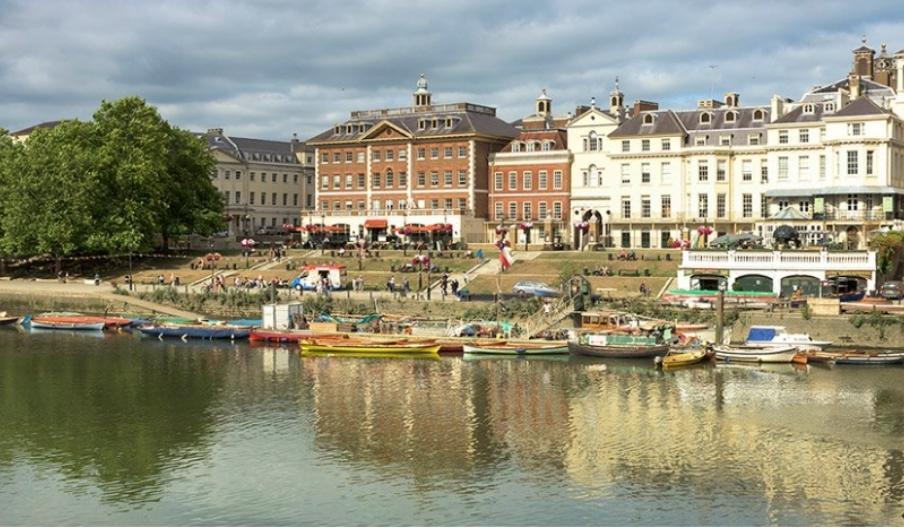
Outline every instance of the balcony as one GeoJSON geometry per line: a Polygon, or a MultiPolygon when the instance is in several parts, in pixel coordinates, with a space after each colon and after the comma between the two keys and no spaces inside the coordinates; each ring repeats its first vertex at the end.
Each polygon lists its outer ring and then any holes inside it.
{"type": "Polygon", "coordinates": [[[412,208],[410,209],[363,209],[333,210],[323,211],[319,210],[303,213],[302,216],[315,218],[319,217],[323,217],[327,218],[339,216],[344,217],[400,217],[423,216],[473,216],[475,212],[471,209],[445,208],[432,209],[434,208],[412,208]]]}
{"type": "Polygon", "coordinates": [[[799,271],[876,271],[876,253],[872,251],[852,252],[831,252],[821,251],[815,252],[797,251],[793,252],[783,251],[762,252],[758,251],[683,251],[681,268],[687,269],[700,268],[717,268],[737,270],[792,269],[799,271]]]}

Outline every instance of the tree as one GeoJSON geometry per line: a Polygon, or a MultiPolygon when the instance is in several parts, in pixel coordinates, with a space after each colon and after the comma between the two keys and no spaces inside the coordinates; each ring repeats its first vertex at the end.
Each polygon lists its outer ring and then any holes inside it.
{"type": "Polygon", "coordinates": [[[878,233],[872,237],[869,243],[870,249],[877,251],[877,267],[880,274],[885,275],[895,271],[892,266],[901,250],[904,249],[904,233],[893,231],[885,233],[878,233]]]}

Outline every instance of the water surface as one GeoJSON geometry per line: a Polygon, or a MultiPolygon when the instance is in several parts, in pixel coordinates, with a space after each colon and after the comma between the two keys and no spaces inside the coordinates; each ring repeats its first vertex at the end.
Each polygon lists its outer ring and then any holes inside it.
{"type": "Polygon", "coordinates": [[[700,367],[661,374],[646,362],[509,359],[469,362],[456,357],[433,361],[300,357],[291,349],[225,344],[165,342],[137,337],[0,331],[0,524],[190,525],[194,524],[565,525],[699,525],[904,524],[904,367],[700,367]]]}

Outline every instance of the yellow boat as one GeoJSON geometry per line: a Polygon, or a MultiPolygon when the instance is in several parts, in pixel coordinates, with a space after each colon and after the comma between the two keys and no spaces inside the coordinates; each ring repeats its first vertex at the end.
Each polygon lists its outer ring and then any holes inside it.
{"type": "Polygon", "coordinates": [[[301,355],[328,354],[338,355],[342,354],[351,355],[364,355],[368,356],[381,355],[424,355],[437,356],[441,345],[434,342],[430,343],[388,343],[384,344],[361,342],[325,342],[315,340],[311,341],[300,341],[301,355]]]}
{"type": "Polygon", "coordinates": [[[661,364],[663,368],[673,368],[687,366],[699,363],[707,358],[707,350],[700,348],[682,352],[674,352],[670,351],[662,360],[661,364]]]}

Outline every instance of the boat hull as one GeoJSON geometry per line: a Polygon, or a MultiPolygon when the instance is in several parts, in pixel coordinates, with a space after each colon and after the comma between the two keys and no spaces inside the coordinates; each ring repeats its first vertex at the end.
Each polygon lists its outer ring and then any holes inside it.
{"type": "Polygon", "coordinates": [[[692,365],[702,362],[707,358],[707,351],[702,349],[683,352],[669,352],[663,359],[662,364],[663,368],[674,368],[692,365]]]}
{"type": "Polygon", "coordinates": [[[508,344],[492,346],[464,345],[463,350],[464,354],[477,355],[510,355],[514,356],[535,355],[554,355],[569,354],[569,349],[567,345],[532,345],[528,343],[522,344],[518,344],[506,343],[508,344]]]}
{"type": "Polygon", "coordinates": [[[577,355],[608,358],[652,358],[656,356],[665,354],[669,348],[668,344],[646,345],[596,345],[582,344],[574,342],[568,342],[568,348],[570,353],[577,355]]]}
{"type": "Polygon", "coordinates": [[[103,331],[105,324],[104,322],[89,323],[69,322],[43,321],[32,319],[30,323],[31,328],[53,330],[66,330],[89,331],[103,331]]]}
{"type": "Polygon", "coordinates": [[[320,338],[340,337],[345,338],[347,334],[328,334],[316,333],[309,330],[270,330],[254,329],[250,331],[249,340],[257,342],[288,342],[293,343],[298,342],[304,339],[310,339],[315,337],[320,338]]]}
{"type": "Polygon", "coordinates": [[[870,354],[866,353],[824,352],[823,353],[811,354],[808,358],[814,358],[818,361],[829,362],[833,362],[839,365],[874,365],[878,366],[904,363],[904,353],[899,352],[870,354]]]}
{"type": "Polygon", "coordinates": [[[221,339],[236,340],[248,338],[251,329],[246,328],[218,327],[169,326],[145,326],[138,329],[144,335],[160,338],[203,339],[221,339]]]}
{"type": "Polygon", "coordinates": [[[300,347],[302,355],[327,354],[342,355],[340,354],[357,355],[391,356],[400,355],[423,355],[438,356],[440,345],[436,344],[424,345],[398,345],[388,344],[384,345],[359,343],[321,343],[301,341],[300,347]]]}
{"type": "Polygon", "coordinates": [[[724,361],[760,363],[791,363],[798,352],[797,347],[791,345],[771,346],[751,346],[717,346],[713,348],[716,359],[724,361]]]}

